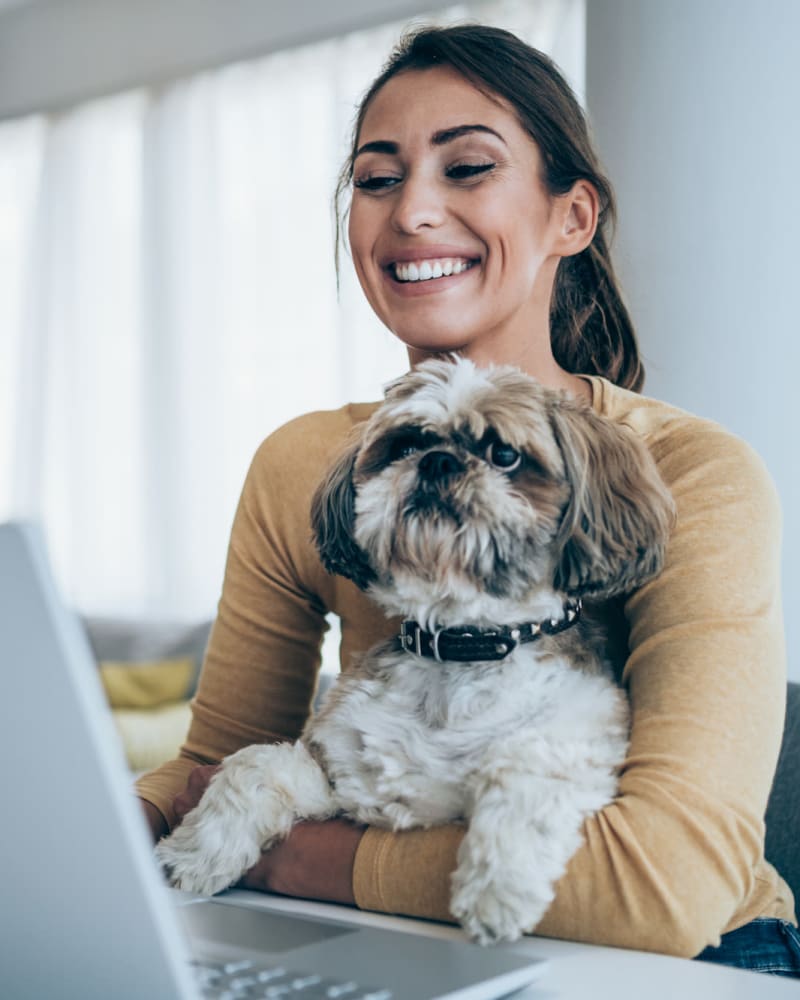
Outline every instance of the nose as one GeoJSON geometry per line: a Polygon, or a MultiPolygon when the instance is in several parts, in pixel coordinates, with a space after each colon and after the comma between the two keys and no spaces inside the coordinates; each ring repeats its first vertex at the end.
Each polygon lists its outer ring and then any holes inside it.
{"type": "Polygon", "coordinates": [[[438,227],[444,222],[445,208],[440,194],[430,179],[423,176],[414,176],[410,174],[403,181],[396,193],[392,214],[392,226],[399,232],[410,234],[416,233],[421,229],[438,227]]]}
{"type": "Polygon", "coordinates": [[[418,466],[421,477],[426,481],[432,483],[464,472],[464,466],[458,458],[449,452],[438,450],[427,452],[420,460],[418,466]]]}

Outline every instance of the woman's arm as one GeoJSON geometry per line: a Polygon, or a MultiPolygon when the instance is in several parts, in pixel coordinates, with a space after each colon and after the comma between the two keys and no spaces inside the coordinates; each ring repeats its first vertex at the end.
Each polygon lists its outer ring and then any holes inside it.
{"type": "Polygon", "coordinates": [[[344,820],[331,820],[324,822],[301,822],[294,827],[288,838],[263,855],[261,859],[241,880],[241,887],[303,898],[356,905],[353,889],[353,872],[357,850],[364,833],[364,828],[344,820]]]}
{"type": "Polygon", "coordinates": [[[192,711],[191,727],[179,757],[140,779],[136,785],[154,833],[165,833],[177,823],[174,798],[184,792],[193,768],[214,764],[247,744],[297,739],[305,722],[314,693],[326,607],[331,598],[332,580],[321,569],[310,544],[309,504],[311,496],[334,451],[353,425],[345,410],[333,414],[312,416],[293,421],[268,438],[257,452],[247,476],[232,529],[223,590],[192,711]]]}

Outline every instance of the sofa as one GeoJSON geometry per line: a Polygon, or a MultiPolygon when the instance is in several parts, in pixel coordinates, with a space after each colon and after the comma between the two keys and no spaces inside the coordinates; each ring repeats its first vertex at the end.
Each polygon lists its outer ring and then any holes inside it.
{"type": "Polygon", "coordinates": [[[129,767],[135,774],[152,769],[177,754],[187,732],[190,718],[189,702],[195,691],[211,627],[210,621],[193,624],[169,623],[144,623],[139,621],[113,618],[83,618],[82,623],[87,635],[125,752],[129,767]]]}

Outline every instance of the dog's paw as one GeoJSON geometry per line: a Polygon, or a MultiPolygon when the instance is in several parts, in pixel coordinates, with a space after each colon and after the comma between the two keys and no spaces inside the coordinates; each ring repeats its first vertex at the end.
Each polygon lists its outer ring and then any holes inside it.
{"type": "Polygon", "coordinates": [[[213,895],[234,884],[259,858],[261,852],[259,843],[240,839],[235,845],[224,835],[224,831],[215,830],[212,824],[196,825],[185,821],[170,836],[160,841],[155,850],[157,860],[164,870],[169,883],[176,888],[203,895],[213,895]]]}
{"type": "Polygon", "coordinates": [[[494,883],[483,878],[460,878],[458,871],[455,876],[451,901],[451,912],[471,938],[482,945],[516,941],[527,931],[531,930],[542,916],[547,906],[546,900],[539,903],[516,890],[512,882],[506,878],[500,883],[494,883]]]}

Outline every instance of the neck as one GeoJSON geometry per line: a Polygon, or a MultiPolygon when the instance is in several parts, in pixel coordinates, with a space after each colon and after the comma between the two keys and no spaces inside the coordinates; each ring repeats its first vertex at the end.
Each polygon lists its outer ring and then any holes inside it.
{"type": "MultiPolygon", "coordinates": [[[[487,367],[491,365],[510,365],[518,368],[534,378],[541,384],[551,389],[562,390],[588,403],[592,402],[592,392],[591,385],[587,380],[560,367],[553,356],[548,344],[545,350],[537,350],[534,339],[522,349],[502,350],[471,345],[458,351],[458,354],[471,360],[479,367],[487,367]]],[[[408,351],[410,363],[414,367],[435,355],[413,348],[408,351]]]]}

